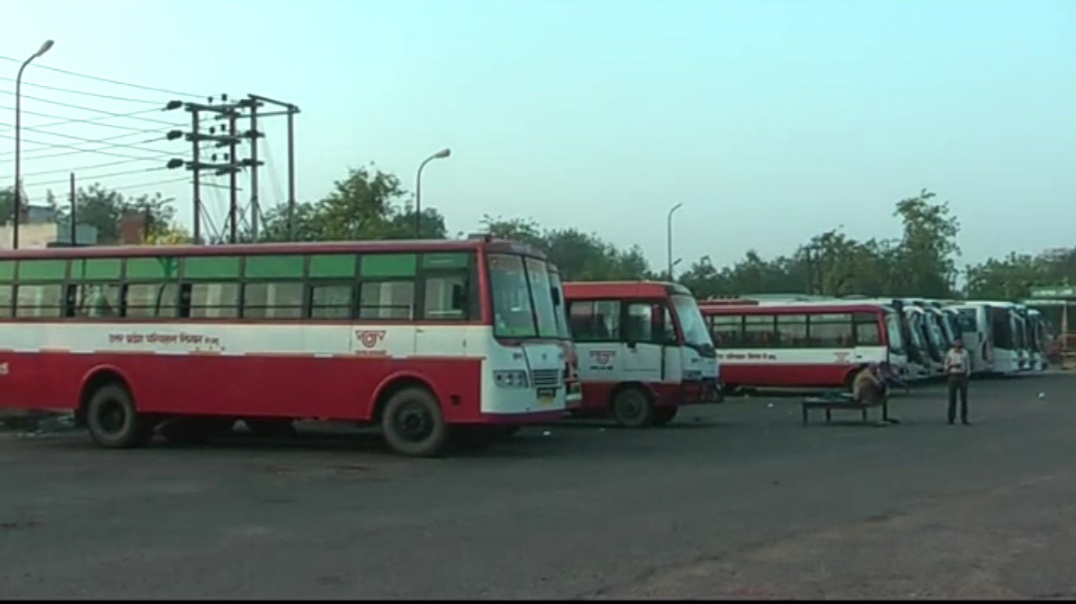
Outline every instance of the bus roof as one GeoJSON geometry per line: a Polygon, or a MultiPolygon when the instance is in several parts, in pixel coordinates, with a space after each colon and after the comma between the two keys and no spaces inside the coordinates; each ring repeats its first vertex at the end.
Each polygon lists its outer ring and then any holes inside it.
{"type": "Polygon", "coordinates": [[[595,281],[591,282],[578,281],[563,283],[565,297],[570,299],[595,298],[615,298],[628,299],[661,298],[673,295],[683,295],[692,296],[690,290],[683,286],[675,283],[654,281],[595,281]]]}
{"type": "Polygon", "coordinates": [[[739,305],[727,304],[710,304],[703,301],[700,305],[700,310],[705,314],[795,314],[808,313],[812,314],[862,312],[875,313],[887,310],[886,306],[880,304],[858,303],[845,303],[813,302],[793,302],[781,304],[763,304],[759,305],[743,304],[739,305]]]}
{"type": "Polygon", "coordinates": [[[111,257],[183,256],[250,255],[299,253],[306,254],[337,253],[416,252],[441,252],[485,250],[491,252],[515,253],[547,259],[543,252],[526,244],[505,240],[485,238],[462,240],[398,240],[264,243],[248,244],[162,246],[153,245],[93,246],[0,250],[0,260],[25,259],[49,259],[111,257]]]}

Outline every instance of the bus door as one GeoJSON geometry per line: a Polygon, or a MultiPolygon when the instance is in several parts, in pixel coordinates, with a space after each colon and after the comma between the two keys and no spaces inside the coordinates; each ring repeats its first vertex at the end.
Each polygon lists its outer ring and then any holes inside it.
{"type": "MultiPolygon", "coordinates": [[[[624,304],[623,335],[625,346],[623,366],[625,380],[645,382],[661,382],[665,375],[666,356],[665,349],[664,343],[666,330],[663,325],[672,325],[667,307],[660,301],[635,301],[624,304]]],[[[670,333],[676,334],[673,328],[670,333]]]]}

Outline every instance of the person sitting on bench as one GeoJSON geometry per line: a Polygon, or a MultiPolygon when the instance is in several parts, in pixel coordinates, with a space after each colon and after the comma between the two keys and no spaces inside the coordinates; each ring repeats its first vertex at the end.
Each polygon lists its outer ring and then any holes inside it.
{"type": "Polygon", "coordinates": [[[881,405],[885,401],[887,386],[881,374],[878,363],[873,362],[858,373],[853,383],[853,399],[859,404],[867,406],[881,405]]]}

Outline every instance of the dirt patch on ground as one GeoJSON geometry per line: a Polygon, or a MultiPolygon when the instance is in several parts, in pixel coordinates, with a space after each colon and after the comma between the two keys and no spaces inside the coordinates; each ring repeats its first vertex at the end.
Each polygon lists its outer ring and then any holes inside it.
{"type": "Polygon", "coordinates": [[[1068,489],[1076,476],[1035,478],[1003,489],[922,503],[899,512],[846,524],[823,532],[795,536],[772,543],[756,545],[722,558],[700,561],[680,567],[660,570],[629,584],[603,589],[590,598],[825,599],[999,599],[1070,598],[1076,595],[1076,581],[1067,570],[1072,567],[1076,528],[1071,522],[1059,533],[1057,516],[1076,517],[1076,504],[1057,510],[1055,494],[1052,508],[1041,508],[1036,505],[1050,491],[1068,489]]]}

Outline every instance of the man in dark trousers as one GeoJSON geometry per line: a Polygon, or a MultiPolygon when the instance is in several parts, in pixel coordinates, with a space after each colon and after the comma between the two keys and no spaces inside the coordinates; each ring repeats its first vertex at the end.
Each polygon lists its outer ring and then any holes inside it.
{"type": "Polygon", "coordinates": [[[961,422],[966,425],[970,424],[968,417],[968,384],[971,372],[971,361],[970,356],[963,346],[962,338],[958,338],[953,341],[953,346],[948,352],[945,358],[945,366],[948,379],[948,422],[951,426],[955,420],[957,394],[959,393],[961,407],[961,422]]]}

